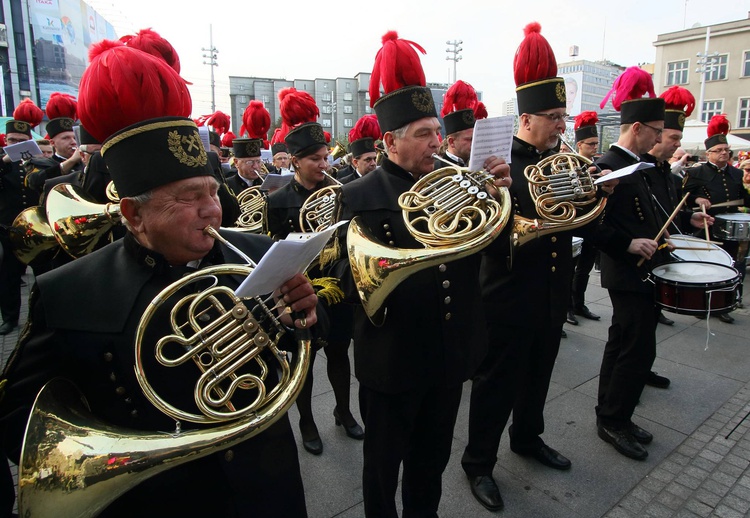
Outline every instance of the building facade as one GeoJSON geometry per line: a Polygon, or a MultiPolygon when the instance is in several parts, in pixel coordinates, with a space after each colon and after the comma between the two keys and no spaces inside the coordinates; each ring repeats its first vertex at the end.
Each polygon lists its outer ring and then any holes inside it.
{"type": "Polygon", "coordinates": [[[730,122],[733,134],[750,139],[750,18],[703,27],[697,27],[659,35],[654,43],[656,50],[654,81],[657,90],[661,92],[675,84],[686,88],[696,97],[696,108],[692,118],[706,122],[715,114],[725,113],[730,122]]]}

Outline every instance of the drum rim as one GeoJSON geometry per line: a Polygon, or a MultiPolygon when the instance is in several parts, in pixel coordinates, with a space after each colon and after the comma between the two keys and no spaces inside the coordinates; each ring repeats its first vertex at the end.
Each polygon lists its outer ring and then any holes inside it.
{"type": "Polygon", "coordinates": [[[708,287],[724,287],[739,282],[741,275],[739,271],[732,267],[717,263],[701,261],[676,261],[672,262],[666,263],[657,266],[652,269],[651,274],[658,281],[666,284],[675,286],[708,287]],[[733,271],[735,275],[730,278],[718,281],[704,282],[697,281],[691,282],[669,279],[659,275],[657,270],[671,265],[689,265],[694,264],[715,266],[733,271]]]}

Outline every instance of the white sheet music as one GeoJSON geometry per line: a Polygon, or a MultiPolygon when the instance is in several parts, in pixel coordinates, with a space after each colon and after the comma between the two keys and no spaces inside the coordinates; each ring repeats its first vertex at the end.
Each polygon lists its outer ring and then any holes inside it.
{"type": "Polygon", "coordinates": [[[296,274],[303,273],[320,253],[337,227],[349,221],[345,220],[333,225],[324,231],[316,233],[290,233],[285,240],[275,242],[262,258],[255,269],[242,283],[235,292],[238,297],[247,298],[271,293],[296,274]]]}
{"type": "Polygon", "coordinates": [[[270,191],[278,189],[288,184],[294,176],[294,173],[283,173],[281,174],[271,173],[267,175],[260,187],[261,190],[268,190],[270,191]]]}
{"type": "Polygon", "coordinates": [[[638,163],[619,169],[608,174],[600,177],[594,181],[595,186],[596,185],[615,179],[629,175],[639,170],[654,167],[653,163],[643,162],[638,162],[638,163]]]}
{"type": "Polygon", "coordinates": [[[514,121],[515,116],[506,116],[480,119],[475,122],[469,166],[469,169],[473,171],[479,171],[483,169],[485,160],[491,156],[505,159],[506,163],[511,164],[511,149],[513,138],[514,121]]]}
{"type": "Polygon", "coordinates": [[[10,145],[3,148],[5,152],[13,162],[27,160],[35,156],[40,156],[43,154],[37,143],[33,140],[28,140],[20,143],[10,145]]]}

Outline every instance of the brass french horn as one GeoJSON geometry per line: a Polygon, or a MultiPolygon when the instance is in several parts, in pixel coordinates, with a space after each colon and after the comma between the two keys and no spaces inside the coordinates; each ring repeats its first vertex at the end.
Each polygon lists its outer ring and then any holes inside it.
{"type": "Polygon", "coordinates": [[[326,186],[316,191],[307,198],[300,209],[299,216],[299,223],[300,229],[304,232],[321,232],[328,228],[332,223],[336,202],[342,183],[324,171],[323,174],[334,183],[326,186]]]}
{"type": "Polygon", "coordinates": [[[485,190],[494,177],[487,172],[475,172],[454,165],[436,170],[417,181],[411,190],[401,194],[398,201],[407,229],[426,249],[399,249],[382,244],[355,218],[350,222],[347,234],[347,252],[355,284],[366,314],[375,325],[381,325],[385,317],[384,304],[389,294],[404,280],[414,273],[438,264],[457,260],[477,252],[487,246],[498,236],[511,217],[511,198],[507,188],[498,188],[501,200],[497,201],[485,190]]]}
{"type": "MultiPolygon", "coordinates": [[[[171,468],[231,447],[267,429],[289,409],[302,388],[310,362],[310,338],[308,330],[295,330],[298,348],[292,367],[286,351],[278,349],[279,340],[287,330],[261,299],[240,299],[220,281],[226,276],[248,276],[254,266],[233,264],[216,266],[195,272],[166,287],[151,302],[141,318],[135,338],[135,374],[146,396],[157,408],[177,421],[174,431],[167,433],[134,431],[107,425],[91,415],[81,394],[68,382],[58,379],[47,384],[39,393],[29,419],[19,469],[18,497],[20,516],[88,517],[96,515],[120,496],[146,479],[171,468]],[[197,380],[192,392],[197,410],[178,407],[154,389],[152,375],[145,366],[144,359],[146,354],[154,354],[158,363],[166,368],[194,363],[197,380]],[[172,333],[157,339],[148,330],[165,312],[170,318],[172,333]],[[180,420],[217,425],[189,431],[181,430],[180,420]],[[280,372],[278,383],[267,386],[269,372],[280,372]],[[203,290],[184,296],[184,288],[206,285],[203,290]],[[204,324],[204,314],[217,316],[204,324]]],[[[218,239],[225,240],[210,227],[205,230],[218,239]]]]}
{"type": "Polygon", "coordinates": [[[243,190],[236,196],[240,207],[240,214],[236,223],[238,229],[245,232],[258,233],[262,232],[264,217],[264,212],[266,201],[266,195],[261,191],[259,186],[252,186],[243,190]]]}

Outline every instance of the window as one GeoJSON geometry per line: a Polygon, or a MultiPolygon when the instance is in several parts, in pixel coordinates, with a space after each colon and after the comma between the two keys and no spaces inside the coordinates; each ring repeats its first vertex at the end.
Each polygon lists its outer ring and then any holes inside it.
{"type": "Polygon", "coordinates": [[[712,81],[725,80],[727,77],[727,73],[728,53],[723,55],[715,56],[709,56],[709,61],[706,67],[705,80],[708,81],[712,81]]]}
{"type": "Polygon", "coordinates": [[[667,86],[678,85],[683,85],[688,83],[688,75],[689,61],[687,60],[681,61],[671,62],[667,64],[667,86]]]}
{"type": "Polygon", "coordinates": [[[742,128],[750,128],[750,98],[739,98],[739,114],[737,127],[742,128]]]}
{"type": "Polygon", "coordinates": [[[321,126],[323,127],[330,128],[331,126],[331,120],[329,119],[322,119],[321,122],[321,126]]]}
{"type": "Polygon", "coordinates": [[[366,114],[370,114],[372,113],[372,109],[368,104],[365,108],[365,112],[366,114]]]}
{"type": "Polygon", "coordinates": [[[742,76],[745,77],[750,77],[750,51],[745,51],[743,57],[742,76]]]}
{"type": "Polygon", "coordinates": [[[330,105],[326,105],[321,107],[320,108],[321,113],[325,113],[328,114],[332,113],[332,108],[330,105]]]}
{"type": "Polygon", "coordinates": [[[264,104],[265,105],[269,103],[270,99],[269,95],[262,95],[262,101],[264,104]]]}
{"type": "Polygon", "coordinates": [[[324,101],[328,101],[330,102],[332,98],[330,93],[324,93],[323,95],[322,93],[321,99],[324,101]]]}
{"type": "MultiPolygon", "coordinates": [[[[343,96],[344,101],[352,101],[353,99],[353,94],[350,92],[346,92],[343,96]]],[[[347,83],[347,87],[349,86],[347,83]]]]}
{"type": "Polygon", "coordinates": [[[702,122],[706,122],[710,120],[714,116],[723,113],[723,100],[706,100],[703,104],[702,122]]]}
{"type": "Polygon", "coordinates": [[[351,106],[345,105],[343,108],[343,112],[346,114],[352,114],[353,112],[353,107],[351,106]]]}
{"type": "Polygon", "coordinates": [[[349,118],[348,119],[344,119],[344,123],[343,123],[345,128],[349,128],[353,127],[353,119],[349,118]]]}

